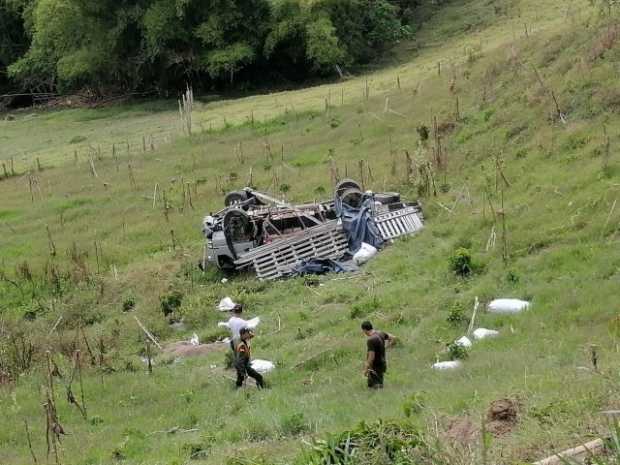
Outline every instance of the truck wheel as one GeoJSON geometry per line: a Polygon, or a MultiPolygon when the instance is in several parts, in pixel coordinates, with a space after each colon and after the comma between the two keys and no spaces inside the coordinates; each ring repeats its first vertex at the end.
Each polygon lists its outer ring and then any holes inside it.
{"type": "Polygon", "coordinates": [[[353,208],[360,208],[362,204],[362,200],[363,194],[359,189],[353,188],[344,190],[340,196],[341,201],[349,206],[353,208]]]}
{"type": "Polygon", "coordinates": [[[336,196],[341,197],[342,193],[349,189],[356,189],[360,191],[361,191],[361,186],[355,181],[351,179],[342,179],[336,186],[335,190],[336,196]]]}
{"type": "Polygon", "coordinates": [[[224,203],[226,207],[236,204],[242,203],[248,199],[247,193],[244,191],[235,191],[231,192],[226,195],[224,203]]]}

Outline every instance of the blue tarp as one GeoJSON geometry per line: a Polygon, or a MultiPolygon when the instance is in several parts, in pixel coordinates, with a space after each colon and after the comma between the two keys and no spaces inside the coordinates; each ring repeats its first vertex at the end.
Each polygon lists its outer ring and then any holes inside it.
{"type": "Polygon", "coordinates": [[[357,271],[358,267],[351,261],[337,261],[329,259],[316,258],[312,258],[302,262],[295,267],[291,272],[293,276],[316,275],[320,275],[328,273],[340,273],[357,271]]]}
{"type": "Polygon", "coordinates": [[[337,196],[335,200],[336,213],[342,222],[344,232],[348,240],[349,250],[341,260],[335,260],[319,258],[312,258],[299,263],[291,272],[291,276],[320,275],[328,273],[338,273],[358,271],[359,267],[351,260],[351,256],[360,249],[362,242],[369,244],[379,249],[383,246],[384,240],[371,214],[374,198],[364,195],[360,209],[353,207],[341,201],[337,196]]]}
{"type": "Polygon", "coordinates": [[[361,207],[356,209],[345,203],[337,196],[335,200],[335,207],[337,215],[342,221],[344,232],[348,239],[350,253],[353,254],[359,250],[362,242],[364,242],[379,249],[383,246],[384,241],[380,232],[371,214],[374,198],[364,195],[361,207]]]}

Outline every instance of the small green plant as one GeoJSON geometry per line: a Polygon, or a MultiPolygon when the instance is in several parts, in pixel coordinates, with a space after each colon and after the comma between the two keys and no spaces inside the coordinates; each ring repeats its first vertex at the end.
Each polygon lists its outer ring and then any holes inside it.
{"type": "Polygon", "coordinates": [[[464,277],[468,276],[472,273],[473,269],[472,258],[470,250],[466,248],[460,247],[454,253],[450,258],[450,267],[453,272],[459,276],[464,277]]]}
{"type": "Polygon", "coordinates": [[[122,308],[123,312],[128,312],[134,309],[136,304],[136,300],[134,296],[130,295],[130,296],[125,297],[122,304],[122,308]]]}
{"type": "Polygon", "coordinates": [[[461,302],[455,302],[452,306],[450,310],[449,314],[446,320],[453,326],[458,327],[465,325],[469,323],[469,319],[466,315],[466,311],[461,302]]]}
{"type": "Polygon", "coordinates": [[[164,315],[168,316],[176,311],[182,304],[183,296],[180,292],[176,291],[173,292],[160,298],[161,308],[164,315]]]}
{"type": "Polygon", "coordinates": [[[209,452],[211,445],[207,444],[191,442],[192,443],[187,443],[182,446],[182,450],[188,455],[191,460],[203,460],[207,458],[209,454],[209,452]]]}
{"type": "Polygon", "coordinates": [[[416,414],[420,413],[423,409],[424,405],[421,393],[417,392],[407,397],[403,405],[403,411],[404,415],[408,418],[416,414]]]}
{"type": "Polygon", "coordinates": [[[329,124],[332,129],[334,129],[340,126],[342,122],[338,117],[334,116],[329,120],[329,124]]]}
{"type": "Polygon", "coordinates": [[[281,421],[280,426],[281,432],[286,436],[295,436],[300,434],[308,430],[308,424],[305,418],[303,413],[297,412],[284,417],[281,421]]]}
{"type": "Polygon", "coordinates": [[[224,359],[224,365],[226,369],[232,369],[234,365],[235,361],[235,358],[233,353],[232,350],[228,350],[225,352],[224,359]]]}
{"type": "Polygon", "coordinates": [[[87,140],[87,137],[79,135],[72,137],[71,140],[70,139],[69,144],[77,144],[83,142],[87,140]]]}
{"type": "Polygon", "coordinates": [[[448,352],[451,360],[463,360],[467,358],[469,354],[468,350],[464,347],[454,342],[448,345],[448,352]]]}
{"type": "Polygon", "coordinates": [[[360,301],[353,305],[349,315],[351,319],[355,319],[363,317],[371,313],[379,308],[380,304],[379,299],[374,295],[360,301]]]}
{"type": "Polygon", "coordinates": [[[89,418],[89,421],[91,425],[96,426],[102,424],[104,421],[102,417],[98,415],[94,415],[89,418]]]}

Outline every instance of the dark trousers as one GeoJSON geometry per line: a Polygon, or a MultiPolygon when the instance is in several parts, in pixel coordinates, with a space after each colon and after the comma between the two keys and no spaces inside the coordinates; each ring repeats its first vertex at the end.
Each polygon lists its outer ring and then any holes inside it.
{"type": "Polygon", "coordinates": [[[379,370],[375,371],[371,369],[368,373],[368,388],[374,389],[378,389],[383,388],[385,370],[379,370]]]}
{"type": "Polygon", "coordinates": [[[256,382],[258,388],[264,388],[264,383],[262,375],[255,371],[250,365],[249,358],[244,357],[240,357],[237,361],[236,366],[237,375],[236,386],[238,388],[242,387],[244,381],[247,376],[252,377],[256,382]]]}

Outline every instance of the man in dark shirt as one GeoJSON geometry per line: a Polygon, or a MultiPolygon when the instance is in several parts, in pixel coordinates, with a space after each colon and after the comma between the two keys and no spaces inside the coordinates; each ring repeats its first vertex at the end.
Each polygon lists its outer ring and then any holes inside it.
{"type": "Polygon", "coordinates": [[[235,347],[236,351],[235,367],[237,371],[236,387],[238,388],[242,387],[247,375],[255,379],[257,387],[261,389],[265,387],[263,377],[251,367],[251,348],[250,341],[254,336],[251,330],[245,327],[240,329],[240,340],[237,342],[235,347]]]}
{"type": "Polygon", "coordinates": [[[385,352],[386,341],[390,347],[395,341],[395,337],[388,333],[374,330],[372,324],[368,321],[364,321],[361,326],[364,333],[367,337],[367,355],[364,370],[364,374],[368,379],[368,387],[375,389],[383,388],[384,375],[387,370],[387,366],[385,352]]]}

